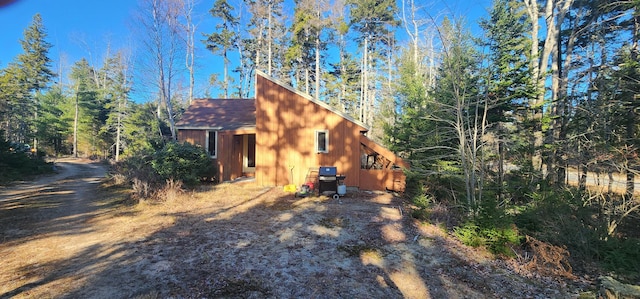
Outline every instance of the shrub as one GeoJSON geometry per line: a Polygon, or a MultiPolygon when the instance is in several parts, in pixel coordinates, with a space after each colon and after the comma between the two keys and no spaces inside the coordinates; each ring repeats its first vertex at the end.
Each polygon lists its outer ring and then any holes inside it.
{"type": "Polygon", "coordinates": [[[499,206],[495,197],[486,197],[480,205],[476,208],[477,212],[474,217],[461,226],[454,229],[454,233],[464,244],[475,247],[484,246],[490,251],[495,254],[509,256],[513,256],[514,254],[510,247],[521,244],[521,239],[517,228],[513,223],[512,219],[501,206],[499,206]]]}
{"type": "Polygon", "coordinates": [[[514,226],[508,227],[482,227],[471,221],[469,221],[463,225],[454,229],[454,234],[463,244],[474,247],[485,246],[491,252],[498,255],[513,256],[511,246],[516,246],[520,244],[520,237],[517,230],[514,226]]]}
{"type": "Polygon", "coordinates": [[[559,246],[565,246],[571,254],[571,262],[575,268],[591,269],[592,266],[597,265],[606,270],[637,279],[640,272],[640,251],[636,248],[640,247],[640,240],[632,237],[607,236],[607,220],[600,212],[597,206],[583,202],[582,194],[572,189],[564,190],[545,190],[530,194],[531,202],[518,208],[514,220],[519,229],[526,234],[533,236],[540,241],[559,246]]]}
{"type": "Polygon", "coordinates": [[[213,167],[211,160],[208,155],[202,147],[196,146],[189,143],[184,143],[170,142],[165,145],[163,149],[157,152],[154,156],[151,162],[151,166],[163,181],[170,180],[180,180],[188,186],[193,186],[199,183],[201,177],[204,177],[213,167]]]}
{"type": "MultiPolygon", "coordinates": [[[[34,156],[28,151],[12,147],[11,143],[4,140],[0,139],[0,170],[0,183],[5,183],[26,178],[33,175],[48,173],[53,171],[53,164],[45,161],[43,155],[34,156]]],[[[2,135],[2,131],[0,131],[0,136],[2,135]]]]}
{"type": "Polygon", "coordinates": [[[119,174],[125,176],[129,182],[134,183],[136,187],[142,194],[146,194],[152,188],[158,188],[163,185],[168,181],[175,182],[181,182],[188,186],[194,186],[199,182],[201,177],[207,176],[211,174],[214,167],[212,162],[205,151],[201,147],[192,145],[188,143],[169,142],[165,146],[158,150],[148,149],[139,151],[134,155],[128,157],[123,161],[116,164],[112,169],[114,175],[119,174]]]}

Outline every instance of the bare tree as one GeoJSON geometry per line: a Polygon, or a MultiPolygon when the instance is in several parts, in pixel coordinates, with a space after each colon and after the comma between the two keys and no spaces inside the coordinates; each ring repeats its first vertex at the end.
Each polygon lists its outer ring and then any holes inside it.
{"type": "MultiPolygon", "coordinates": [[[[574,0],[547,0],[545,4],[542,17],[540,14],[540,8],[537,0],[524,0],[532,27],[531,32],[532,45],[530,50],[532,77],[537,90],[536,96],[532,100],[530,106],[533,110],[533,119],[538,123],[542,121],[542,106],[544,102],[545,94],[545,86],[546,80],[549,75],[548,70],[550,66],[550,56],[556,51],[558,51],[558,39],[560,32],[560,27],[563,22],[566,15],[574,0]],[[541,55],[540,53],[538,40],[540,33],[539,19],[544,18],[546,31],[545,38],[541,55]]],[[[533,165],[542,170],[542,158],[539,150],[542,146],[543,142],[543,137],[541,129],[539,127],[534,133],[534,146],[536,149],[536,153],[533,157],[533,165]]],[[[552,85],[557,87],[553,93],[557,96],[558,81],[553,81],[552,85]]],[[[552,80],[558,80],[556,72],[556,76],[552,76],[552,80]]]]}
{"type": "Polygon", "coordinates": [[[145,50],[148,54],[145,65],[145,71],[153,74],[152,83],[158,95],[157,110],[156,114],[158,118],[162,117],[162,108],[165,109],[167,120],[169,124],[172,139],[176,139],[174,115],[172,100],[173,84],[179,70],[177,63],[183,44],[183,32],[179,23],[182,9],[182,0],[141,0],[142,6],[137,20],[143,32],[142,42],[145,50]]]}
{"type": "Polygon", "coordinates": [[[197,29],[197,25],[194,21],[194,11],[197,1],[195,0],[182,0],[182,12],[184,19],[182,26],[185,34],[185,42],[186,46],[185,57],[185,65],[189,73],[189,88],[188,97],[189,105],[192,101],[194,96],[195,74],[195,36],[197,29]]]}

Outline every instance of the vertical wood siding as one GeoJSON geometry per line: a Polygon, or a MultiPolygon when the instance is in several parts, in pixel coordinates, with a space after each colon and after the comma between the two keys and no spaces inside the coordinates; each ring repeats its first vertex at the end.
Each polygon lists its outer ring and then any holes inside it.
{"type": "MultiPolygon", "coordinates": [[[[242,176],[242,135],[238,135],[237,133],[246,133],[243,131],[218,131],[217,150],[217,159],[211,159],[217,169],[219,181],[225,181],[232,180],[242,176]]],[[[206,139],[206,130],[178,130],[178,142],[187,142],[205,147],[206,139]]],[[[246,132],[254,132],[250,130],[246,132]]]]}
{"type": "Polygon", "coordinates": [[[195,145],[199,145],[203,147],[204,148],[205,147],[206,139],[206,131],[198,130],[178,130],[178,135],[177,135],[179,143],[180,142],[187,142],[195,145]]]}
{"type": "Polygon", "coordinates": [[[346,175],[345,183],[349,186],[358,186],[360,171],[359,135],[364,128],[288,89],[258,75],[256,83],[256,179],[259,184],[266,185],[283,185],[290,184],[301,185],[311,169],[316,169],[320,166],[336,166],[339,174],[346,175]],[[316,130],[329,130],[329,153],[316,153],[314,147],[316,130]]]}
{"type": "Polygon", "coordinates": [[[398,169],[360,169],[360,188],[367,190],[382,190],[405,191],[406,183],[406,176],[402,170],[398,169]]]}

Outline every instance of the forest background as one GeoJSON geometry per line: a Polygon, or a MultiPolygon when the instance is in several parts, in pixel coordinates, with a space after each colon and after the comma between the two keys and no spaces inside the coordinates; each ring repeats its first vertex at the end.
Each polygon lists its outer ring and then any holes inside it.
{"type": "Polygon", "coordinates": [[[637,228],[639,203],[636,196],[635,177],[638,171],[638,109],[640,105],[640,66],[638,58],[640,31],[640,1],[520,0],[495,0],[473,34],[465,18],[448,11],[433,11],[433,7],[416,0],[384,0],[214,1],[208,16],[217,24],[211,32],[199,32],[195,0],[141,0],[131,22],[135,25],[137,48],[112,48],[108,43],[67,66],[51,58],[45,20],[37,13],[19,41],[23,51],[0,71],[0,128],[8,146],[28,144],[37,156],[68,154],[118,160],[161,148],[176,137],[175,123],[194,97],[251,98],[253,73],[257,68],[331,105],[370,126],[370,136],[384,144],[411,163],[407,194],[416,206],[414,217],[430,219],[435,205],[464,210],[454,232],[466,243],[487,246],[499,254],[511,254],[510,246],[528,235],[569,248],[575,263],[584,269],[592,262],[637,280],[640,273],[637,228]],[[209,88],[195,85],[199,68],[197,50],[204,47],[221,60],[221,71],[210,75],[209,88]],[[593,189],[586,184],[588,175],[609,177],[609,185],[593,189]],[[626,182],[622,190],[616,190],[610,182],[620,174],[626,182]],[[131,101],[135,93],[147,95],[149,101],[131,101]],[[570,173],[576,173],[576,188],[569,188],[570,173]]]}

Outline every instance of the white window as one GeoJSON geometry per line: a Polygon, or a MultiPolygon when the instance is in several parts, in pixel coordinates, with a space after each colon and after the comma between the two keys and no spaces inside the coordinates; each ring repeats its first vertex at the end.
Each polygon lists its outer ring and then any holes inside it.
{"type": "Polygon", "coordinates": [[[326,130],[316,130],[315,133],[315,148],[317,153],[328,153],[329,151],[329,140],[328,131],[326,130]]]}
{"type": "Polygon", "coordinates": [[[206,138],[206,150],[210,157],[212,158],[216,158],[217,156],[217,131],[207,131],[206,138]]]}

